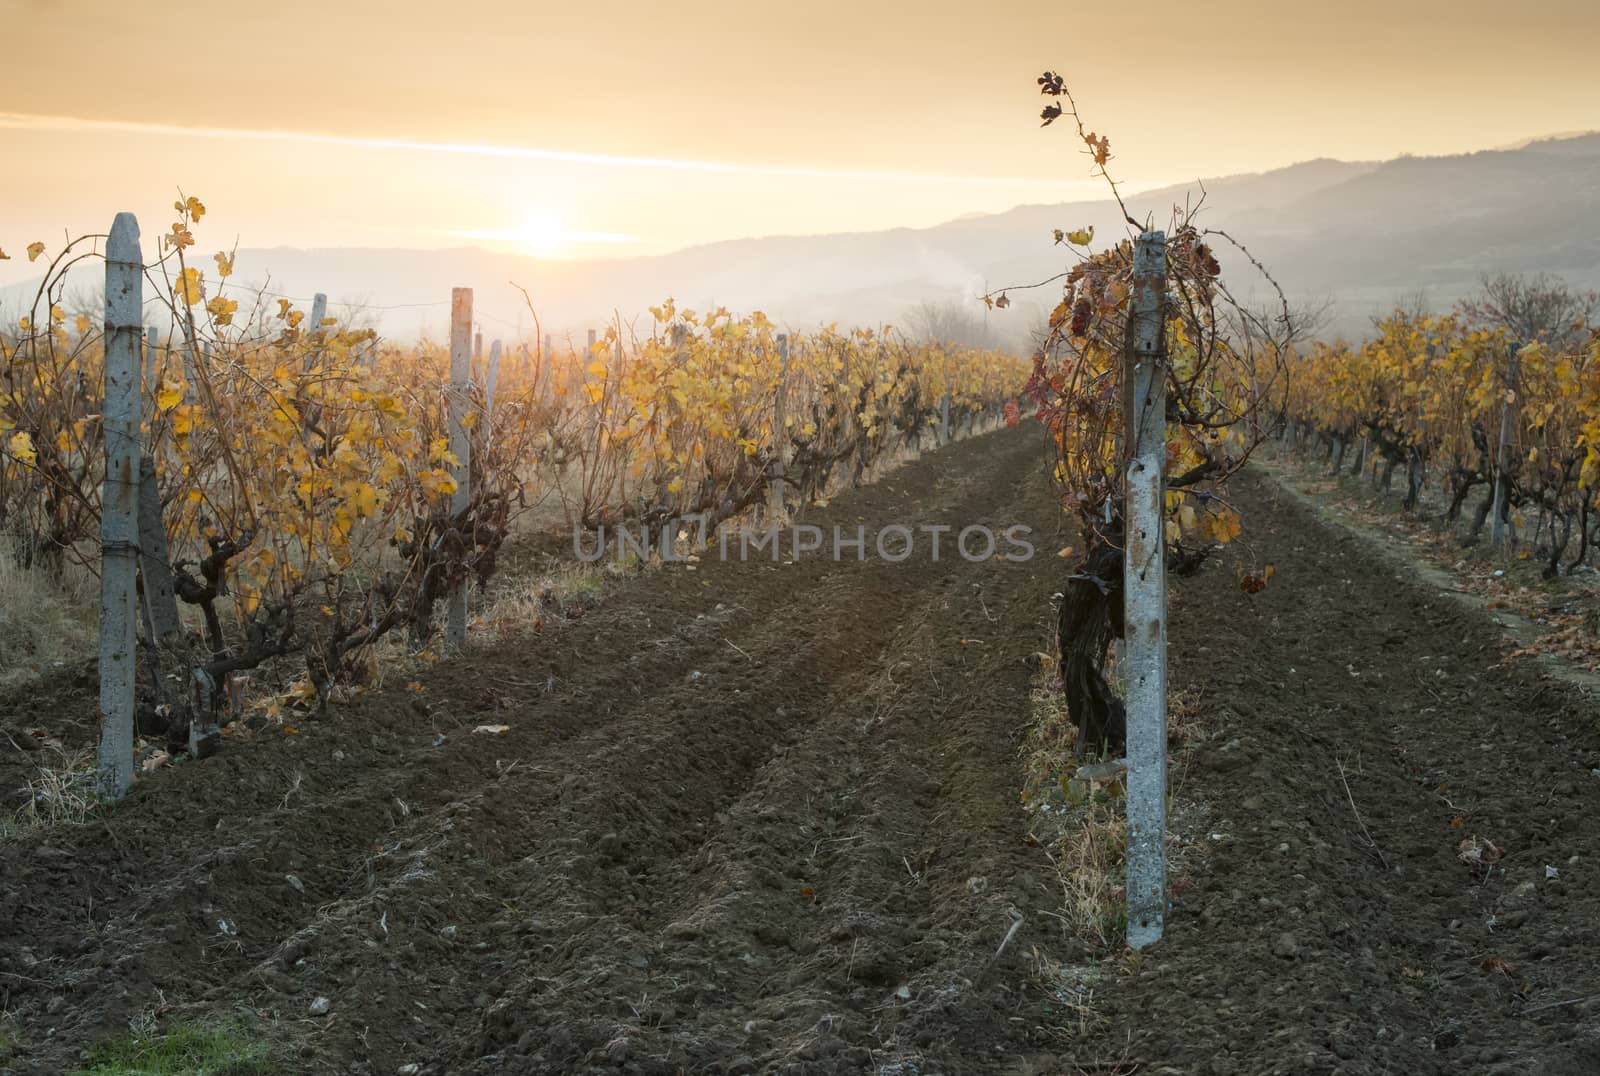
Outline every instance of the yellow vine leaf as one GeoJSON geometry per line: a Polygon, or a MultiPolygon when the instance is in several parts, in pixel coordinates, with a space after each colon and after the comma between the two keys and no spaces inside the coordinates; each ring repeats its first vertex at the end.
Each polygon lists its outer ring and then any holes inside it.
{"type": "Polygon", "coordinates": [[[204,289],[200,271],[192,267],[185,269],[177,282],[176,293],[186,305],[191,306],[200,301],[204,296],[204,289]]]}
{"type": "Polygon", "coordinates": [[[37,241],[29,244],[27,251],[30,263],[34,261],[45,251],[45,244],[37,241]]]}
{"type": "Polygon", "coordinates": [[[9,450],[16,459],[25,464],[32,465],[37,461],[37,454],[31,436],[25,431],[18,431],[12,435],[9,441],[9,450]]]}
{"type": "Polygon", "coordinates": [[[219,326],[226,326],[231,324],[234,314],[238,308],[238,302],[221,296],[217,296],[207,302],[206,309],[212,316],[214,323],[219,326]]]}
{"type": "Polygon", "coordinates": [[[1242,522],[1237,513],[1229,509],[1224,509],[1211,516],[1209,522],[1210,536],[1216,541],[1222,544],[1226,544],[1232,541],[1242,533],[1242,522]]]}

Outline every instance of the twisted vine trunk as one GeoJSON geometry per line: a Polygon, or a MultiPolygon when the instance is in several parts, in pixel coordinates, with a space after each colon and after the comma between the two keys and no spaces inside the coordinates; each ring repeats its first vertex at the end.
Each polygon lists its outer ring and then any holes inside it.
{"type": "Polygon", "coordinates": [[[1123,634],[1123,599],[1121,525],[1117,520],[1115,534],[1093,533],[1087,556],[1064,588],[1058,621],[1058,641],[1062,687],[1072,721],[1079,731],[1076,752],[1081,755],[1093,748],[1114,756],[1124,751],[1126,736],[1126,714],[1122,700],[1113,692],[1104,674],[1109,643],[1123,634]]]}

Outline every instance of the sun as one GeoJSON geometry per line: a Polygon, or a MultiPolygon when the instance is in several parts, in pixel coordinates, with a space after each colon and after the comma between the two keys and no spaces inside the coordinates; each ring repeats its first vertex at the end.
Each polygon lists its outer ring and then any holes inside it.
{"type": "Polygon", "coordinates": [[[532,254],[544,256],[555,255],[569,237],[560,214],[553,211],[539,210],[523,214],[517,225],[510,233],[511,237],[532,254]]]}

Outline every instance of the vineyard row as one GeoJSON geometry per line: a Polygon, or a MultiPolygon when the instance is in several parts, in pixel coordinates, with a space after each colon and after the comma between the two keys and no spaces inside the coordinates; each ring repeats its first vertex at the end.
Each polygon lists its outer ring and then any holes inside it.
{"type": "Polygon", "coordinates": [[[4,343],[0,394],[0,524],[18,561],[49,571],[75,559],[98,573],[103,558],[124,547],[138,564],[138,710],[143,731],[182,740],[220,723],[232,676],[278,658],[303,662],[303,704],[319,710],[339,691],[375,677],[374,644],[398,631],[419,649],[434,639],[437,605],[489,579],[514,524],[525,514],[591,529],[626,521],[648,528],[698,514],[710,528],[824,498],[835,488],[861,482],[895,450],[920,447],[993,420],[1028,375],[1025,361],[1005,354],[907,341],[887,327],[783,334],[765,315],[679,309],[671,300],[651,309],[647,335],[610,328],[581,353],[556,355],[534,342],[492,347],[487,365],[471,353],[471,292],[457,289],[452,347],[396,344],[278,300],[275,309],[245,317],[230,295],[231,256],[219,254],[210,280],[185,263],[190,230],[205,209],[190,198],[152,263],[143,260],[132,216],[118,217],[130,253],[121,263],[107,244],[107,321],[70,320],[58,301],[67,266],[84,255],[63,250],[31,316],[4,343]],[[107,542],[107,503],[124,477],[136,488],[138,532],[107,542]],[[143,325],[149,290],[179,326],[173,347],[154,347],[143,325]],[[127,419],[105,386],[118,384],[120,362],[133,371],[127,419]],[[194,609],[200,631],[184,631],[165,600],[194,609]],[[107,467],[122,452],[137,480],[107,467]]]}
{"type": "Polygon", "coordinates": [[[1443,522],[1454,525],[1472,503],[1469,537],[1476,541],[1487,523],[1495,546],[1520,539],[1544,561],[1546,577],[1556,575],[1564,559],[1576,567],[1600,538],[1593,521],[1600,484],[1600,333],[1580,325],[1563,325],[1528,342],[1503,329],[1480,328],[1459,315],[1431,316],[1397,311],[1377,323],[1378,336],[1360,347],[1322,343],[1293,358],[1288,399],[1280,421],[1282,437],[1303,450],[1321,452],[1331,473],[1373,467],[1375,480],[1388,490],[1397,472],[1405,475],[1405,508],[1414,509],[1430,484],[1444,495],[1443,522]]]}

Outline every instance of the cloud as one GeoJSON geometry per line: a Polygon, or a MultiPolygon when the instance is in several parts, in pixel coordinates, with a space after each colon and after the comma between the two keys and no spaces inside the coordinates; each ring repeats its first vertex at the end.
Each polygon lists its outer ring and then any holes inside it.
{"type": "Polygon", "coordinates": [[[69,133],[117,133],[338,146],[367,149],[517,159],[607,167],[707,172],[740,175],[980,186],[1059,187],[1059,180],[1027,176],[1006,177],[886,171],[828,169],[803,166],[746,164],[734,162],[602,154],[561,149],[478,143],[453,143],[367,137],[355,137],[314,132],[195,126],[149,122],[7,112],[0,112],[0,129],[69,133]]]}

